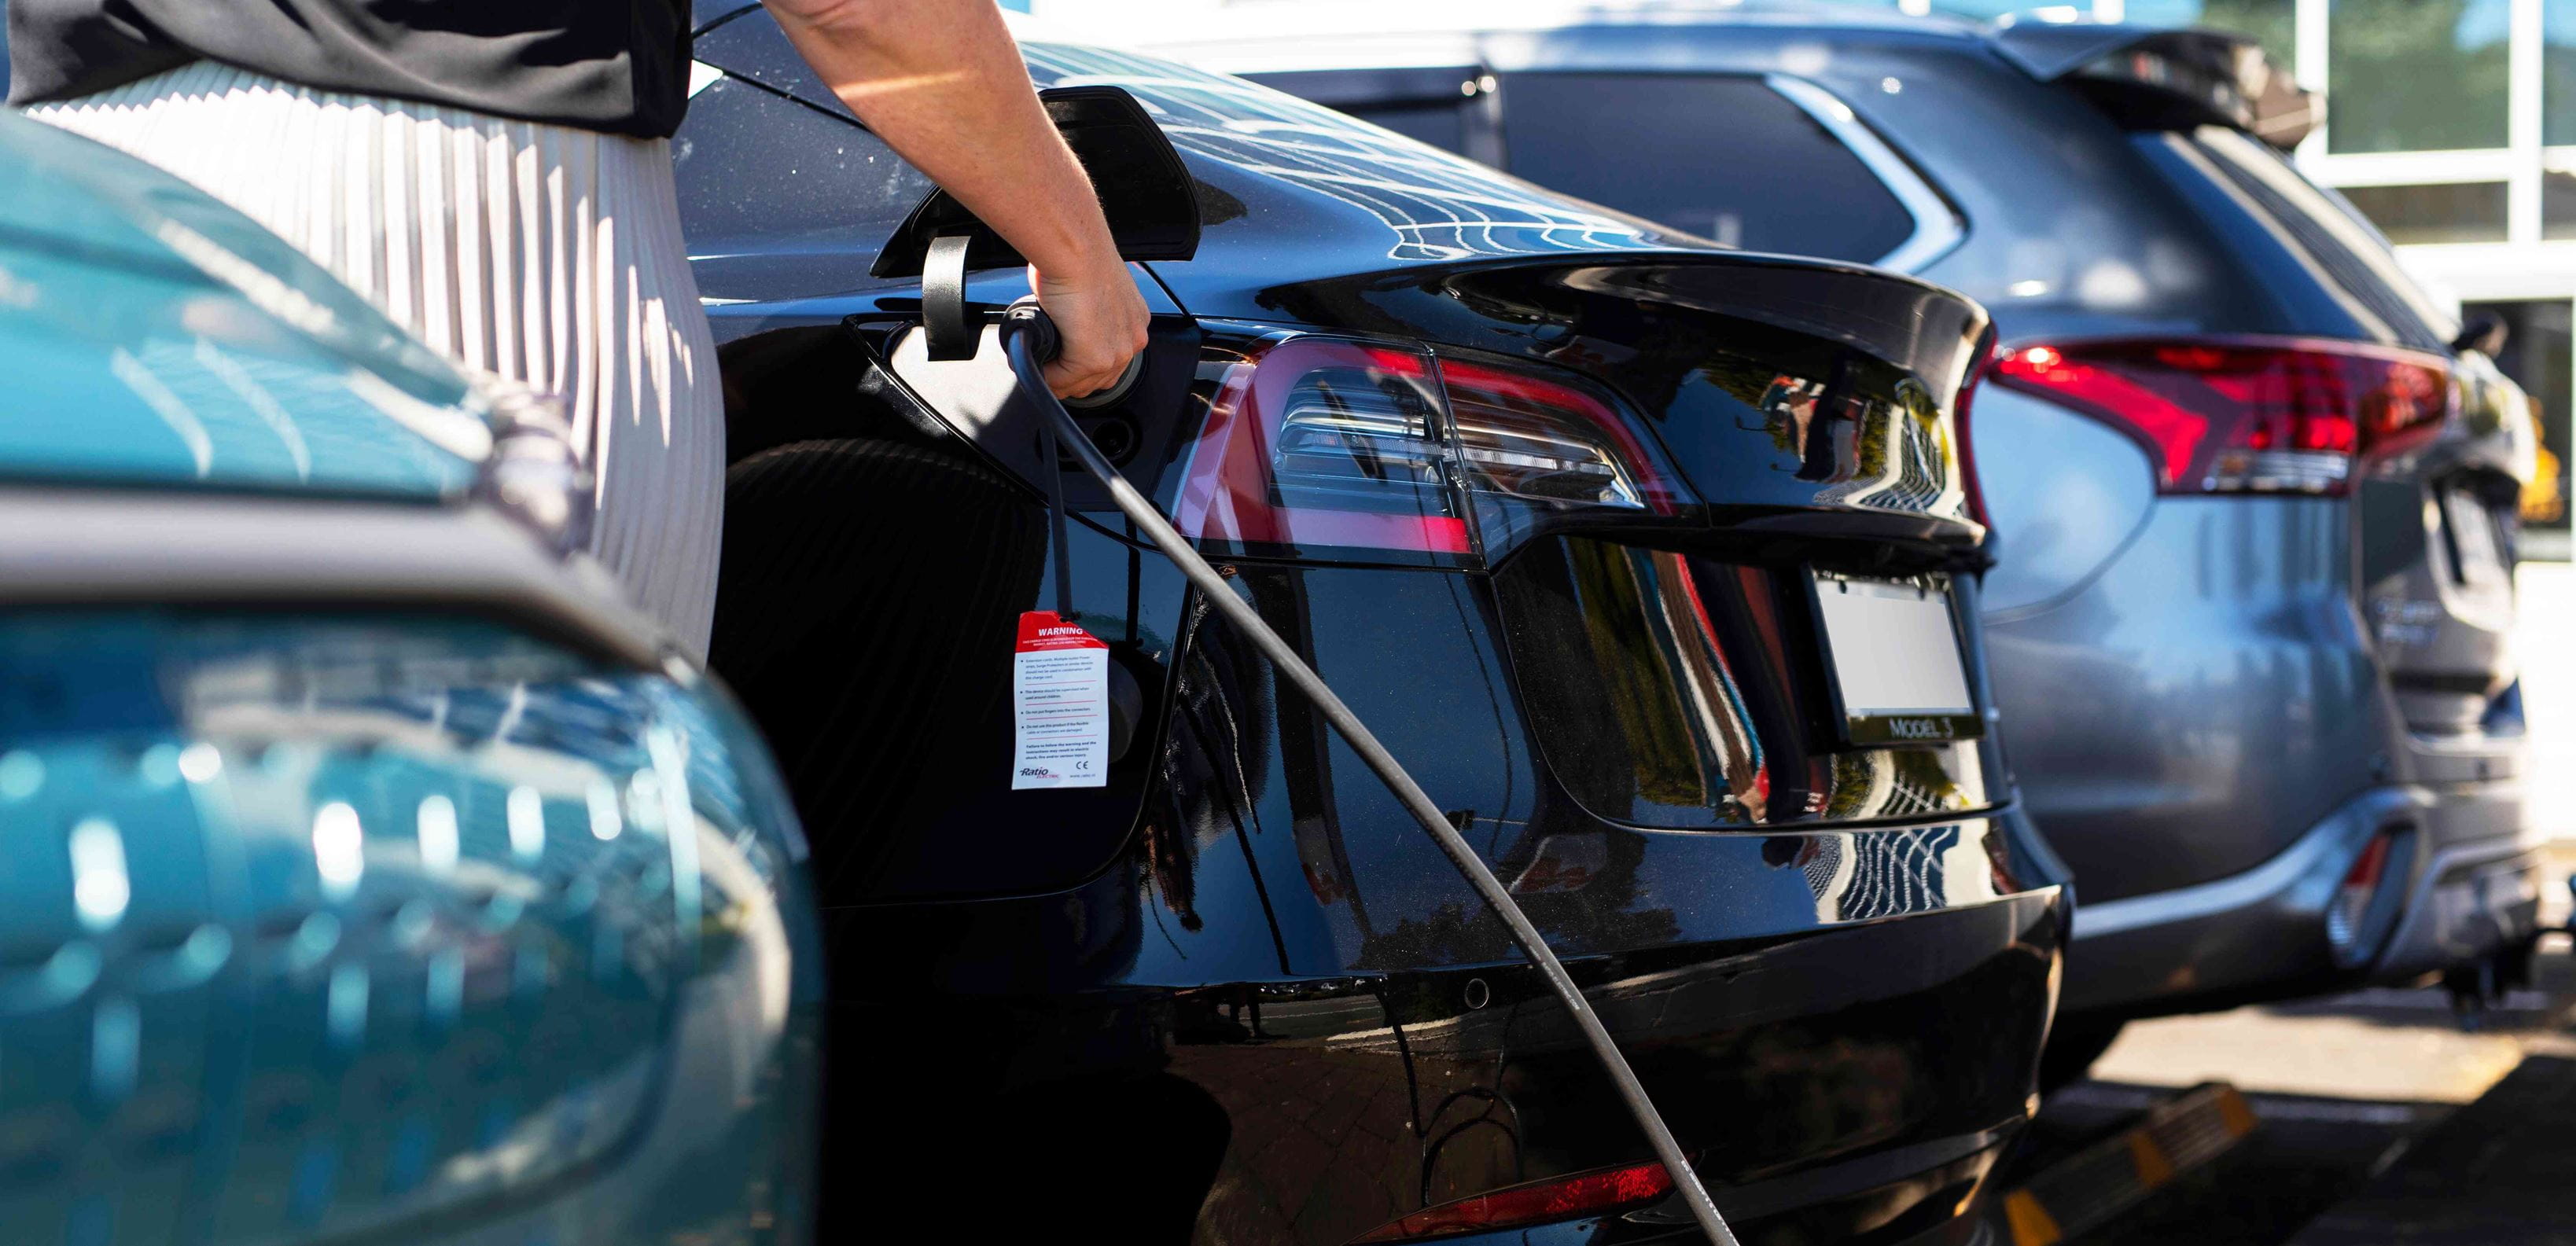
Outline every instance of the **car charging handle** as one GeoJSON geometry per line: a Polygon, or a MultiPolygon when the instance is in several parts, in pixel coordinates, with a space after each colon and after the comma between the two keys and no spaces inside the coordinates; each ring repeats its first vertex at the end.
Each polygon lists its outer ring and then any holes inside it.
{"type": "MultiPolygon", "coordinates": [[[[1047,383],[1042,370],[1060,349],[1061,336],[1034,298],[1022,298],[1006,309],[999,334],[1009,365],[1055,441],[1104,486],[1117,506],[1182,572],[1219,613],[1254,642],[1281,675],[1301,691],[1406,808],[1504,924],[1577,1025],[1677,1187],[1692,1216],[1714,1246],[1738,1244],[1648,1094],[1577,985],[1516,901],[1422,788],[1308,664],[1097,449],[1047,383]]],[[[1062,519],[1061,494],[1050,499],[1062,519]]]]}

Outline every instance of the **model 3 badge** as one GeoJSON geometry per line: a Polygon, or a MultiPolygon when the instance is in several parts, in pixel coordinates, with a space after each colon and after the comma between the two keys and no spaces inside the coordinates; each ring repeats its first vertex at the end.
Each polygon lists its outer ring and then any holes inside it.
{"type": "Polygon", "coordinates": [[[1888,719],[1888,728],[1891,736],[1898,739],[1940,739],[1946,736],[1940,720],[1929,718],[1908,718],[1900,717],[1888,719]]]}

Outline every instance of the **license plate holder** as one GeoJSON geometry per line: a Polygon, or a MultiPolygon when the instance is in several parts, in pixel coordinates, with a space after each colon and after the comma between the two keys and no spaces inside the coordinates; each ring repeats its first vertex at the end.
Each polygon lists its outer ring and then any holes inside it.
{"type": "Polygon", "coordinates": [[[1951,587],[1946,576],[1926,575],[1899,579],[1847,575],[1811,569],[1808,574],[1830,718],[1842,743],[1852,747],[1931,744],[1981,737],[1984,724],[1973,699],[1951,587]]]}
{"type": "Polygon", "coordinates": [[[2512,576],[2502,526],[2479,495],[2467,489],[2455,487],[2442,490],[2439,504],[2450,541],[2450,551],[2461,583],[2480,588],[2509,586],[2512,576]]]}

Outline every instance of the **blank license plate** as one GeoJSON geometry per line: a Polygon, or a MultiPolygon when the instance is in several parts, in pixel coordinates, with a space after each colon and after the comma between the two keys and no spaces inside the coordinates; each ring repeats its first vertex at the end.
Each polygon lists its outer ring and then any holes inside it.
{"type": "Polygon", "coordinates": [[[1979,736],[1982,728],[1968,685],[1950,593],[1945,580],[1895,581],[1818,574],[1814,583],[1826,660],[1848,743],[1860,745],[1949,740],[1979,736]]]}
{"type": "Polygon", "coordinates": [[[2446,489],[2441,496],[2442,509],[2452,537],[2452,545],[2458,561],[2459,580],[2476,587],[2503,587],[2511,581],[2500,527],[2482,499],[2465,489],[2446,489]]]}

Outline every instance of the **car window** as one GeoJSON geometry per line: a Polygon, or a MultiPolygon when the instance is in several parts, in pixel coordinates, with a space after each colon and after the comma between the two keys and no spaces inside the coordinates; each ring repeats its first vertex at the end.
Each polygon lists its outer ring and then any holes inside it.
{"type": "Polygon", "coordinates": [[[1915,220],[1863,162],[1806,112],[1756,78],[1728,76],[1516,73],[1504,75],[1500,85],[1507,171],[1531,181],[1744,249],[1869,262],[1894,251],[1915,232],[1915,220]]]}
{"type": "Polygon", "coordinates": [[[2158,164],[2175,176],[2193,176],[2188,170],[2212,170],[2239,194],[2239,202],[2290,240],[2336,290],[2385,327],[2390,342],[2427,349],[2443,349],[2458,327],[2399,267],[2386,240],[2341,197],[2310,182],[2270,147],[2243,133],[2223,127],[2205,126],[2189,135],[2146,140],[2181,143],[2201,160],[2158,164]]]}

